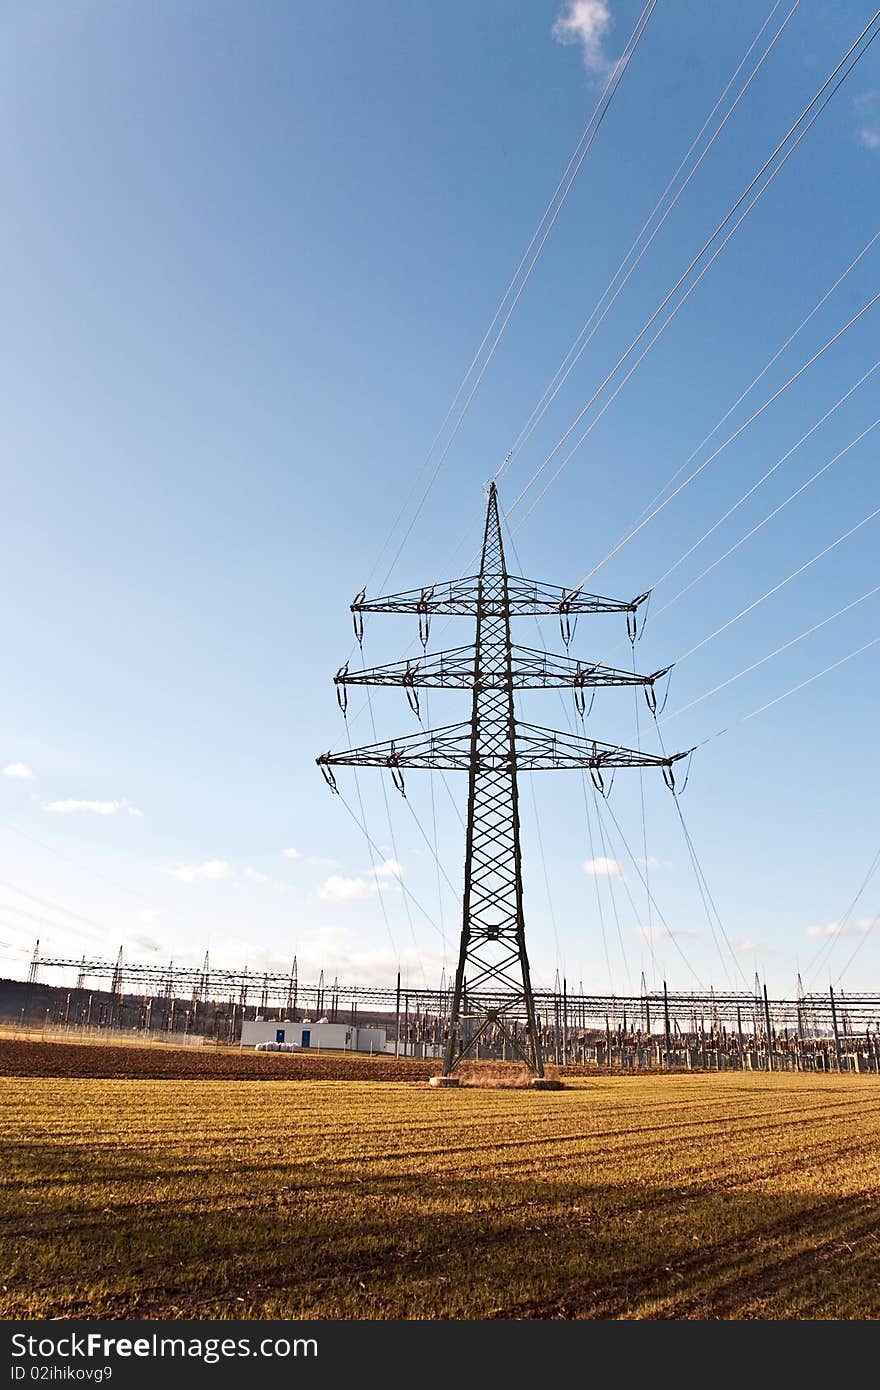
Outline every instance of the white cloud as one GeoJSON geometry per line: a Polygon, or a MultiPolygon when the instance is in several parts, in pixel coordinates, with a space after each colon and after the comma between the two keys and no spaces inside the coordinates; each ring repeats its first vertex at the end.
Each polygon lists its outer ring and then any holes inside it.
{"type": "Polygon", "coordinates": [[[161,914],[157,909],[142,909],[140,913],[141,921],[148,925],[151,924],[160,918],[161,914]]]}
{"type": "MultiPolygon", "coordinates": [[[[338,902],[363,901],[376,896],[380,890],[380,884],[376,876],[383,877],[402,872],[396,861],[389,860],[377,867],[375,875],[361,876],[332,875],[325,880],[318,891],[318,895],[323,901],[338,902]],[[395,866],[390,870],[389,865],[395,866]]],[[[391,883],[387,882],[381,884],[381,892],[401,892],[400,886],[396,881],[391,883]]]]}
{"type": "Polygon", "coordinates": [[[636,929],[637,934],[644,940],[652,942],[674,939],[699,939],[699,932],[685,929],[671,929],[661,925],[648,927],[643,926],[636,929]]]}
{"type": "Polygon", "coordinates": [[[318,867],[332,869],[340,867],[338,861],[331,858],[308,855],[303,854],[295,848],[287,848],[282,851],[283,856],[292,860],[297,860],[314,867],[318,867]]]}
{"type": "Polygon", "coordinates": [[[667,860],[658,859],[649,855],[647,858],[641,857],[637,857],[637,863],[643,867],[649,869],[672,868],[672,862],[667,860]]]}
{"type": "Polygon", "coordinates": [[[382,864],[376,866],[374,871],[377,876],[384,878],[390,877],[397,878],[402,878],[405,872],[403,867],[397,860],[389,858],[385,860],[382,864]]]}
{"type": "Polygon", "coordinates": [[[607,0],[567,0],[565,7],[555,20],[552,30],[553,37],[560,43],[565,45],[576,44],[580,45],[585,68],[592,73],[600,73],[608,68],[609,60],[605,52],[604,43],[612,24],[612,14],[607,0]]]}
{"type": "Polygon", "coordinates": [[[854,108],[858,114],[860,123],[856,131],[856,142],[866,149],[874,151],[880,150],[880,89],[870,89],[856,96],[853,101],[854,108]]]}
{"type": "Polygon", "coordinates": [[[320,898],[325,901],[340,902],[366,900],[376,895],[379,891],[376,881],[360,877],[352,877],[340,875],[332,875],[327,878],[318,891],[320,898]]]}
{"type": "Polygon", "coordinates": [[[33,779],[34,775],[33,771],[29,765],[20,762],[9,764],[3,768],[3,775],[15,779],[29,780],[33,779]]]}
{"type": "Polygon", "coordinates": [[[269,876],[250,867],[246,867],[244,871],[244,876],[251,881],[263,884],[270,882],[269,876]]]}
{"type": "MultiPolygon", "coordinates": [[[[297,937],[297,954],[300,983],[314,985],[323,969],[329,993],[329,985],[335,974],[344,983],[356,982],[386,986],[400,968],[404,986],[423,987],[426,974],[430,983],[439,987],[441,972],[445,964],[448,976],[450,965],[428,943],[394,947],[387,941],[371,944],[370,935],[335,923],[303,928],[297,937]]],[[[211,963],[219,968],[240,968],[246,958],[254,979],[251,1003],[259,997],[260,973],[265,970],[274,970],[284,974],[290,970],[290,958],[277,956],[277,948],[259,944],[253,939],[223,937],[211,942],[211,963]]]]}
{"type": "Polygon", "coordinates": [[[207,880],[222,880],[230,878],[232,874],[232,867],[227,861],[219,860],[210,860],[197,864],[179,864],[163,869],[162,872],[183,882],[191,882],[207,880]]]}
{"type": "Polygon", "coordinates": [[[364,900],[374,896],[378,890],[375,882],[369,882],[363,878],[332,875],[326,879],[318,891],[321,900],[336,902],[364,900]]]}
{"type": "Polygon", "coordinates": [[[595,877],[606,875],[613,877],[623,878],[622,867],[616,859],[600,857],[584,861],[583,870],[585,874],[595,877]]]}
{"type": "Polygon", "coordinates": [[[48,812],[58,814],[73,814],[85,812],[102,816],[111,816],[123,811],[132,816],[141,817],[142,813],[139,809],[133,806],[125,799],[109,801],[70,799],[65,799],[52,802],[45,805],[44,809],[48,812]]]}
{"type": "Polygon", "coordinates": [[[815,938],[832,938],[845,935],[850,935],[870,931],[874,923],[872,919],[864,918],[854,923],[847,924],[836,922],[811,926],[806,929],[806,935],[815,938]]]}

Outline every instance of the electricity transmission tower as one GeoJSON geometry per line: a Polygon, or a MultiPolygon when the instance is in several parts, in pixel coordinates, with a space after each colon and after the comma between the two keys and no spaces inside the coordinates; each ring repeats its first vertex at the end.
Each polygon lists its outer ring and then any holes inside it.
{"type": "Polygon", "coordinates": [[[400,792],[404,792],[403,769],[465,770],[469,777],[462,927],[443,1070],[445,1078],[480,1042],[502,1038],[538,1079],[544,1071],[525,940],[518,793],[519,771],[588,769],[600,790],[605,769],[657,766],[673,786],[672,765],[686,754],[661,757],[526,723],[515,718],[514,692],[521,689],[571,687],[579,714],[584,715],[586,690],[607,686],[642,686],[653,700],[654,683],[670,668],[645,676],[512,644],[511,617],[558,614],[567,647],[578,614],[624,612],[631,638],[635,639],[638,610],[648,595],[621,602],[508,574],[494,482],[490,487],[479,575],[369,600],[361,592],[352,605],[358,642],[362,640],[365,612],[418,614],[423,655],[415,659],[352,671],[345,664],[334,678],[344,712],[347,686],[401,686],[418,713],[418,687],[466,689],[472,692],[471,720],[359,748],[322,754],[316,762],[335,791],[334,765],[388,767],[400,792]],[[432,615],[475,616],[475,644],[432,654],[426,652],[432,615]]]}

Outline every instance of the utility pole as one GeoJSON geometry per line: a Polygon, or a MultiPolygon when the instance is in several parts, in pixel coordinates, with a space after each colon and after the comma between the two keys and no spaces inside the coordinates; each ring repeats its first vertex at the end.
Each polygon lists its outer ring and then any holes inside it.
{"type": "Polygon", "coordinates": [[[838,1072],[842,1071],[842,1057],[841,1046],[837,1015],[836,1005],[833,987],[829,986],[830,1001],[835,1051],[836,1063],[838,1072]]]}
{"type": "Polygon", "coordinates": [[[110,992],[114,999],[121,994],[122,976],[123,948],[120,944],[110,988],[110,992]]]}
{"type": "Polygon", "coordinates": [[[291,969],[286,1000],[286,1014],[291,1021],[295,1021],[295,1013],[297,1000],[298,982],[297,957],[294,956],[291,969]]]}
{"type": "Polygon", "coordinates": [[[668,993],[666,979],[663,983],[664,1013],[665,1041],[665,1056],[667,1071],[671,1066],[670,1050],[671,1046],[670,1029],[670,1019],[668,999],[668,993]]]}
{"type": "Polygon", "coordinates": [[[768,1072],[774,1071],[773,1042],[768,996],[766,983],[763,984],[763,1002],[767,1040],[767,1068],[768,1072]]]}
{"type": "Polygon", "coordinates": [[[362,591],[352,605],[357,640],[362,643],[364,614],[371,612],[418,614],[423,656],[410,660],[350,672],[347,662],[336,674],[337,698],[345,714],[349,685],[399,686],[418,714],[418,688],[452,688],[472,692],[471,720],[364,747],[324,753],[316,760],[332,790],[337,791],[334,766],[373,766],[388,769],[398,790],[405,795],[404,769],[413,768],[468,772],[468,798],[462,926],[443,1073],[446,1080],[460,1062],[493,1036],[504,1040],[537,1079],[543,1076],[544,1068],[525,940],[518,781],[520,772],[588,768],[598,790],[604,790],[603,772],[622,767],[660,767],[670,788],[674,788],[673,764],[686,754],[661,757],[522,722],[515,717],[514,691],[524,689],[570,687],[581,718],[585,708],[585,690],[603,686],[642,686],[653,708],[655,682],[670,668],[645,676],[513,644],[510,619],[527,615],[558,615],[566,647],[573,634],[572,620],[583,614],[624,613],[631,639],[635,641],[639,609],[649,595],[623,602],[509,575],[506,564],[495,484],[490,484],[479,574],[367,601],[362,591]],[[427,651],[431,617],[442,614],[476,618],[475,644],[428,655],[427,651]]]}

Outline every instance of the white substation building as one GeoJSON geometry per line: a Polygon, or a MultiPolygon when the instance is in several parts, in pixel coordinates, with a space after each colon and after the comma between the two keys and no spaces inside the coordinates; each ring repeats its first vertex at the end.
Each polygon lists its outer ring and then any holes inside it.
{"type": "Polygon", "coordinates": [[[361,1027],[339,1022],[329,1022],[323,1019],[315,1021],[267,1020],[257,1019],[242,1022],[241,1045],[245,1047],[255,1047],[260,1044],[272,1043],[299,1049],[352,1051],[383,1054],[386,1050],[386,1029],[376,1027],[361,1027]]]}

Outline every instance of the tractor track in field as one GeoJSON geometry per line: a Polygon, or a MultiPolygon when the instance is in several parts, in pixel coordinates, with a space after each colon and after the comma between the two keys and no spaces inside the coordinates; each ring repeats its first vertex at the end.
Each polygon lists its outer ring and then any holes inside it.
{"type": "MultiPolygon", "coordinates": [[[[589,1318],[617,1319],[634,1316],[638,1303],[653,1299],[661,1302],[669,1296],[666,1286],[673,1280],[708,1274],[717,1267],[721,1281],[714,1290],[685,1294],[653,1316],[669,1319],[731,1318],[739,1315],[737,1310],[748,1298],[766,1296],[789,1288],[800,1273],[808,1272],[822,1258],[825,1263],[842,1254],[848,1244],[846,1223],[865,1218],[876,1226],[876,1194],[860,1193],[809,1207],[726,1241],[717,1242],[687,1255],[646,1265],[587,1289],[582,1282],[548,1300],[531,1300],[493,1310],[492,1318],[568,1319],[589,1318]],[[811,1248],[775,1257],[766,1253],[768,1244],[808,1233],[811,1248]],[[762,1269],[754,1271],[742,1270],[742,1264],[762,1260],[762,1269]]],[[[855,1239],[870,1240],[871,1231],[857,1235],[855,1239]]]]}

